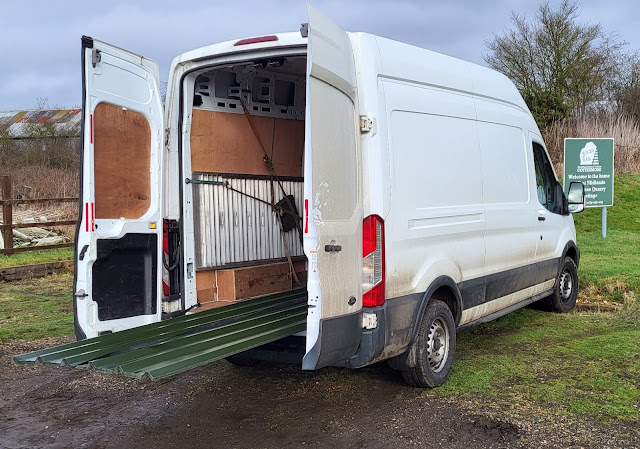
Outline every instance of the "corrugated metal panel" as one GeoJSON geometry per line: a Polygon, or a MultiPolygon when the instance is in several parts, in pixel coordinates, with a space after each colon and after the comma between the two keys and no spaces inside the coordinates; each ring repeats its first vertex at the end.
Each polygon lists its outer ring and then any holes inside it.
{"type": "Polygon", "coordinates": [[[8,133],[10,137],[17,138],[29,138],[34,137],[34,130],[33,126],[40,125],[53,126],[54,129],[58,136],[78,137],[80,135],[81,123],[81,109],[42,109],[40,110],[8,111],[0,111],[0,128],[8,133]]]}
{"type": "Polygon", "coordinates": [[[267,296],[132,329],[37,351],[13,357],[16,363],[41,363],[51,365],[63,365],[95,369],[100,371],[123,374],[130,377],[157,380],[303,331],[306,327],[306,290],[296,290],[290,292],[267,296]]]}
{"type": "MultiPolygon", "coordinates": [[[[212,268],[243,262],[266,260],[286,257],[278,218],[269,205],[231,190],[221,185],[193,184],[195,227],[195,252],[197,269],[212,268]]],[[[267,179],[258,179],[236,178],[228,175],[206,174],[194,174],[194,180],[228,182],[232,188],[270,203],[271,191],[271,182],[267,179]]],[[[300,215],[303,210],[303,181],[290,181],[280,181],[286,193],[294,196],[297,210],[300,215]]],[[[295,228],[284,235],[292,256],[304,255],[298,232],[295,228]]],[[[283,198],[282,192],[274,181],[275,204],[283,198]]]]}

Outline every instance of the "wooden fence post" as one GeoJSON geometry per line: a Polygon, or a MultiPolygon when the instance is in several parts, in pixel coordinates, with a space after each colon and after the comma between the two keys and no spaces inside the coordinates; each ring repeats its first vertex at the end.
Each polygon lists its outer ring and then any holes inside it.
{"type": "MultiPolygon", "coordinates": [[[[8,200],[13,199],[11,178],[7,175],[3,175],[1,181],[1,191],[3,200],[8,200]]],[[[2,208],[3,224],[13,225],[12,204],[8,204],[4,203],[2,208]]],[[[13,249],[13,229],[10,227],[3,231],[4,247],[6,249],[13,249]]]]}

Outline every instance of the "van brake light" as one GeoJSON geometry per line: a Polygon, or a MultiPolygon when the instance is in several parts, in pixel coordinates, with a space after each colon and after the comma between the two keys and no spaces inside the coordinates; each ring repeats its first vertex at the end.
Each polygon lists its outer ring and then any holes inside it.
{"type": "Polygon", "coordinates": [[[278,37],[274,35],[268,35],[270,36],[266,36],[251,38],[243,39],[235,43],[234,46],[246,45],[265,42],[278,41],[278,37]]]}
{"type": "Polygon", "coordinates": [[[363,226],[363,256],[362,281],[363,301],[363,307],[375,307],[383,305],[385,301],[385,265],[384,242],[384,224],[382,218],[376,215],[372,215],[364,219],[363,226]]]}

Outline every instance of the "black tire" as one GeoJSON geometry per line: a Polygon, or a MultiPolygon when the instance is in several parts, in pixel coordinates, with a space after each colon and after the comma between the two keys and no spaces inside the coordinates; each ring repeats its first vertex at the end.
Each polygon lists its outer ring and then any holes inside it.
{"type": "Polygon", "coordinates": [[[252,367],[257,365],[261,362],[248,359],[242,357],[238,354],[230,356],[229,356],[225,358],[225,360],[235,366],[242,367],[252,367]]]}
{"type": "Polygon", "coordinates": [[[575,306],[578,293],[579,283],[576,263],[571,257],[565,257],[563,264],[555,283],[553,293],[548,297],[540,301],[540,305],[544,310],[559,313],[569,313],[575,306]]]}
{"type": "Polygon", "coordinates": [[[451,372],[456,346],[456,331],[454,318],[448,306],[440,300],[431,299],[424,312],[414,344],[416,352],[416,366],[402,371],[403,379],[411,386],[423,388],[433,388],[443,384],[451,372]],[[436,354],[432,355],[435,349],[436,354]]]}

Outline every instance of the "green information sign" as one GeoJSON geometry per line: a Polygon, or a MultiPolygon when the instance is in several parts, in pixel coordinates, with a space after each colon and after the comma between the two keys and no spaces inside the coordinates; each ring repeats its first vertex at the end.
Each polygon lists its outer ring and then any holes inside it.
{"type": "Polygon", "coordinates": [[[614,138],[585,139],[581,138],[566,138],[564,142],[564,184],[565,194],[568,190],[570,183],[578,181],[583,183],[585,187],[585,207],[605,207],[613,205],[614,191],[614,138]]]}

